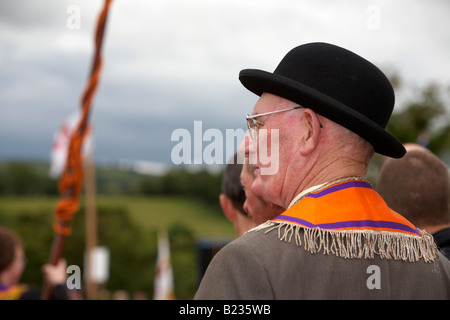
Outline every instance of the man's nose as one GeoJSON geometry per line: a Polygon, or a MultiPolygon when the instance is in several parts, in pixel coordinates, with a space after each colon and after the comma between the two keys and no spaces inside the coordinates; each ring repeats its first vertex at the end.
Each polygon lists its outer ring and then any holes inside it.
{"type": "MultiPolygon", "coordinates": [[[[239,147],[238,152],[241,157],[246,158],[250,158],[256,155],[257,147],[256,145],[256,141],[250,137],[249,132],[247,132],[239,147]]],[[[256,163],[254,162],[249,162],[252,163],[256,163]]]]}

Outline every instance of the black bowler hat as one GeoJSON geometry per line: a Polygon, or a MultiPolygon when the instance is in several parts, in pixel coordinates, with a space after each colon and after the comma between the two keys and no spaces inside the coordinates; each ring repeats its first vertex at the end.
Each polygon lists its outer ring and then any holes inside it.
{"type": "Polygon", "coordinates": [[[245,69],[240,72],[239,79],[246,88],[259,96],[265,92],[271,93],[292,101],[310,109],[358,134],[370,143],[378,153],[395,158],[401,158],[406,152],[404,146],[394,137],[384,130],[393,111],[395,98],[393,89],[387,77],[373,64],[349,50],[328,43],[309,43],[297,47],[288,52],[273,73],[254,69],[245,69]]]}

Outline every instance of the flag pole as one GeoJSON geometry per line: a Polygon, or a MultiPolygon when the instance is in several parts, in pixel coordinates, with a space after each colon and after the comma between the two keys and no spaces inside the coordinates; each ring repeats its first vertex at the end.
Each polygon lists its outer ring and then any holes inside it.
{"type": "Polygon", "coordinates": [[[85,200],[86,204],[85,219],[85,223],[86,257],[86,296],[88,300],[94,300],[98,298],[97,289],[97,285],[93,278],[93,271],[95,268],[95,260],[93,257],[94,250],[97,246],[97,223],[96,200],[95,164],[93,150],[86,156],[85,167],[85,200]]]}
{"type": "MultiPolygon", "coordinates": [[[[71,221],[74,215],[79,210],[79,199],[81,192],[83,180],[83,172],[81,151],[84,139],[88,130],[88,121],[91,104],[97,88],[101,69],[101,50],[109,6],[112,0],[105,0],[104,5],[98,19],[95,40],[95,51],[89,80],[83,93],[82,98],[82,114],[78,126],[71,136],[65,169],[58,183],[59,189],[61,196],[56,206],[54,215],[55,217],[53,225],[54,235],[50,257],[50,263],[54,265],[61,259],[67,237],[71,234],[71,221]]],[[[47,300],[51,299],[51,285],[45,280],[42,295],[42,299],[47,300]]]]}

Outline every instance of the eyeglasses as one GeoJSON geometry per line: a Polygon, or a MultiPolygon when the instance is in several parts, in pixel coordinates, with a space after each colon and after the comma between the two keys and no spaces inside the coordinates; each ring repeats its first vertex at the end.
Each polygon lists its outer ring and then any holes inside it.
{"type": "Polygon", "coordinates": [[[255,119],[259,117],[273,114],[287,111],[301,108],[305,108],[304,107],[299,105],[295,107],[286,109],[280,110],[264,113],[252,115],[246,115],[247,126],[249,131],[249,134],[252,139],[256,139],[257,128],[258,130],[257,125],[255,119]]]}

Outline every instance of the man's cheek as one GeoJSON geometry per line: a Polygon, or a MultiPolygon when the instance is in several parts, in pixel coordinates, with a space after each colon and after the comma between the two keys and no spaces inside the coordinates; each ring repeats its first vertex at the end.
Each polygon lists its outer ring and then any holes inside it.
{"type": "Polygon", "coordinates": [[[264,182],[262,178],[259,174],[257,174],[251,186],[251,190],[254,194],[254,195],[258,197],[262,197],[263,196],[264,188],[264,182]]]}
{"type": "Polygon", "coordinates": [[[274,175],[278,173],[279,165],[279,129],[271,129],[268,135],[268,130],[262,129],[259,133],[258,153],[258,157],[260,165],[260,175],[274,175]]]}

